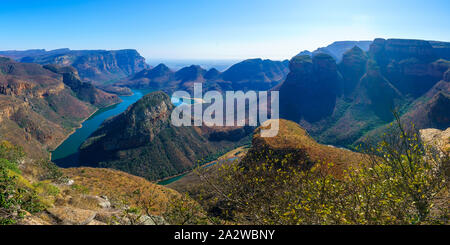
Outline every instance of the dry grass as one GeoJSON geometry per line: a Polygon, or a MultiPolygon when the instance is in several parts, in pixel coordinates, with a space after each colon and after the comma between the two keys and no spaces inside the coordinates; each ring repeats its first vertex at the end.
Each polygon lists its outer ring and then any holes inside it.
{"type": "Polygon", "coordinates": [[[290,150],[301,150],[307,153],[308,161],[316,163],[320,162],[325,163],[334,163],[331,174],[341,175],[343,170],[351,166],[355,167],[361,162],[365,160],[364,156],[365,155],[348,150],[320,144],[310,137],[308,133],[296,123],[291,121],[280,119],[279,122],[279,132],[277,136],[264,138],[260,136],[260,129],[257,129],[254,136],[252,150],[257,151],[259,147],[267,147],[274,150],[281,150],[285,149],[290,150]]]}
{"type": "Polygon", "coordinates": [[[143,178],[131,175],[117,170],[96,168],[71,168],[69,169],[64,169],[64,174],[75,181],[75,185],[82,188],[91,195],[106,196],[114,203],[124,202],[131,206],[138,206],[140,201],[144,200],[150,200],[155,204],[154,209],[155,215],[158,215],[165,210],[170,199],[174,197],[180,197],[180,194],[173,190],[153,183],[148,181],[143,178]],[[136,194],[138,190],[140,194],[136,194]]]}

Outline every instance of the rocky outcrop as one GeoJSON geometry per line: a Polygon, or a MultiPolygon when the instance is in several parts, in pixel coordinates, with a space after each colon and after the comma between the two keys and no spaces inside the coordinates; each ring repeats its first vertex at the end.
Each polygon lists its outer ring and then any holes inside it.
{"type": "MultiPolygon", "coordinates": [[[[321,61],[324,69],[319,72],[314,72],[317,68],[316,61],[308,55],[294,57],[291,61],[291,71],[288,75],[286,80],[276,88],[280,91],[280,114],[282,118],[292,120],[299,123],[304,127],[318,140],[328,144],[349,146],[369,134],[380,132],[378,129],[393,120],[392,109],[401,110],[406,121],[414,123],[421,127],[428,127],[445,128],[449,126],[448,119],[444,111],[448,110],[447,100],[450,90],[447,84],[450,62],[444,59],[445,55],[440,55],[438,50],[445,50],[447,43],[418,40],[386,39],[375,39],[366,53],[358,47],[354,47],[345,53],[336,70],[334,63],[321,61]],[[320,84],[326,86],[318,88],[320,84]]],[[[313,57],[320,57],[316,53],[313,57]]]]}
{"type": "Polygon", "coordinates": [[[43,68],[41,65],[16,62],[5,58],[0,59],[0,115],[2,124],[0,126],[0,139],[9,141],[16,145],[22,146],[27,153],[33,157],[40,158],[47,157],[47,150],[51,150],[60,143],[73,128],[78,127],[80,122],[85,118],[92,114],[95,109],[94,105],[85,102],[74,96],[74,92],[63,81],[62,75],[43,68]]]}
{"type": "Polygon", "coordinates": [[[339,65],[339,69],[344,79],[343,83],[341,86],[343,94],[347,97],[351,97],[353,93],[355,88],[366,71],[367,62],[368,58],[366,54],[363,50],[356,46],[350,50],[343,54],[342,62],[339,65]]]}
{"type": "Polygon", "coordinates": [[[388,39],[389,40],[380,39],[376,39],[372,45],[369,54],[378,64],[384,76],[390,80],[393,85],[397,87],[402,93],[411,95],[416,98],[422,95],[435,85],[438,81],[442,80],[443,75],[448,68],[448,61],[440,60],[438,56],[430,43],[426,41],[418,40],[388,39]]]}
{"type": "Polygon", "coordinates": [[[317,121],[332,114],[336,102],[336,98],[341,92],[339,88],[342,79],[337,69],[337,65],[331,56],[324,54],[318,54],[312,58],[308,56],[298,56],[293,58],[290,63],[290,72],[285,80],[281,85],[279,89],[280,95],[280,113],[281,117],[298,122],[303,119],[312,122],[317,121]]]}
{"type": "Polygon", "coordinates": [[[379,38],[375,39],[370,47],[369,53],[374,56],[374,58],[380,61],[384,61],[384,65],[387,64],[388,60],[393,59],[400,60],[404,59],[415,58],[429,62],[430,62],[437,58],[434,54],[433,48],[429,42],[422,40],[395,39],[389,39],[387,40],[379,38]]]}
{"type": "MultiPolygon", "coordinates": [[[[71,168],[62,170],[72,181],[73,186],[69,186],[63,183],[58,183],[48,180],[38,182],[26,171],[17,174],[24,191],[37,191],[40,199],[35,201],[44,207],[34,211],[24,211],[24,218],[14,215],[20,225],[169,225],[164,217],[171,202],[176,202],[182,195],[171,189],[150,182],[142,178],[111,169],[87,168],[71,168]],[[136,208],[143,212],[128,212],[136,208]],[[45,191],[51,185],[52,192],[45,191]]],[[[185,205],[199,205],[192,200],[183,198],[185,205]]],[[[41,166],[35,165],[28,167],[41,168],[41,166]]],[[[35,169],[36,172],[42,169],[35,169]]]]}
{"type": "Polygon", "coordinates": [[[95,87],[93,84],[81,81],[79,77],[76,69],[72,67],[63,67],[56,65],[45,65],[44,68],[48,69],[54,72],[62,75],[64,84],[71,88],[71,90],[75,92],[78,98],[89,103],[94,105],[100,108],[109,106],[121,102],[120,98],[116,95],[105,92],[95,87]]]}
{"type": "Polygon", "coordinates": [[[396,100],[401,98],[401,93],[383,76],[377,63],[370,61],[367,65],[367,71],[365,75],[361,78],[357,88],[358,92],[357,97],[354,103],[371,111],[380,119],[386,122],[390,122],[393,118],[391,110],[397,106],[396,100]]]}

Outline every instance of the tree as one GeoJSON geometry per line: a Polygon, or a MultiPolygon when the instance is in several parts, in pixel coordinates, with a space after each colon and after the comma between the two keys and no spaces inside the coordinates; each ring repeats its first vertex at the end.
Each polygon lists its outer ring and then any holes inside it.
{"type": "Polygon", "coordinates": [[[230,164],[222,164],[217,171],[200,170],[199,175],[204,182],[203,191],[215,194],[205,204],[209,206],[210,215],[239,224],[397,224],[448,224],[448,178],[445,174],[448,169],[449,161],[448,153],[444,153],[424,144],[413,127],[406,129],[400,121],[398,114],[394,113],[396,119],[377,143],[363,145],[358,148],[367,158],[356,167],[348,167],[341,176],[332,175],[333,163],[320,162],[308,169],[303,169],[292,163],[292,154],[288,153],[281,157],[268,157],[267,151],[259,158],[265,160],[260,164],[244,165],[241,161],[230,164]]]}

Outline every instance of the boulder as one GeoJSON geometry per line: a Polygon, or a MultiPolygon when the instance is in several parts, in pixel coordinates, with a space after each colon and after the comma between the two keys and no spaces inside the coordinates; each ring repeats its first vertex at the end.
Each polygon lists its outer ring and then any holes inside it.
{"type": "Polygon", "coordinates": [[[447,130],[442,130],[431,128],[427,129],[424,129],[420,130],[420,135],[422,140],[427,144],[437,148],[442,151],[448,153],[446,154],[450,153],[450,128],[445,129],[447,130]]]}
{"type": "Polygon", "coordinates": [[[139,224],[142,225],[168,225],[168,224],[163,217],[159,216],[151,215],[152,216],[144,215],[139,218],[139,224]]]}

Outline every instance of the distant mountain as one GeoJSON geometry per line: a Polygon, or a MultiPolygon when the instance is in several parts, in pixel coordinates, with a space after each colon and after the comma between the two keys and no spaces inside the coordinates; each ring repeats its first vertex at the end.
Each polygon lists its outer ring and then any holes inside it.
{"type": "Polygon", "coordinates": [[[54,149],[74,128],[79,127],[80,123],[95,111],[97,107],[109,105],[119,101],[118,97],[99,90],[89,84],[84,83],[78,80],[72,68],[54,67],[56,69],[47,69],[38,64],[20,63],[7,58],[0,57],[0,140],[6,140],[23,147],[30,157],[41,158],[47,158],[49,150],[54,149]]]}
{"type": "Polygon", "coordinates": [[[205,91],[210,90],[217,90],[221,91],[232,90],[267,90],[283,81],[289,71],[288,67],[289,61],[276,61],[257,59],[251,59],[235,64],[222,73],[213,68],[207,71],[199,66],[194,65],[183,68],[175,72],[171,70],[165,65],[161,64],[151,69],[146,69],[114,85],[133,88],[145,88],[160,89],[170,93],[178,89],[192,91],[193,87],[193,83],[202,83],[205,91]]]}
{"type": "Polygon", "coordinates": [[[19,51],[15,50],[4,51],[0,51],[0,56],[3,56],[11,58],[17,61],[21,60],[22,58],[29,57],[34,57],[46,55],[55,55],[62,54],[70,52],[70,49],[64,48],[62,49],[57,49],[49,51],[48,51],[44,49],[35,49],[19,51]]]}
{"type": "Polygon", "coordinates": [[[327,54],[337,61],[335,62],[339,62],[341,61],[344,54],[345,53],[349,50],[356,46],[366,52],[368,51],[372,41],[338,41],[331,44],[326,47],[322,47],[312,52],[311,52],[307,50],[303,51],[298,55],[305,55],[314,56],[321,53],[327,54]]]}
{"type": "Polygon", "coordinates": [[[64,66],[72,66],[77,69],[79,75],[83,81],[88,81],[98,85],[106,83],[126,77],[149,67],[145,62],[145,59],[135,50],[116,50],[112,51],[102,50],[81,50],[59,49],[50,51],[40,50],[12,51],[1,51],[0,55],[10,57],[24,63],[53,64],[64,66]]]}
{"type": "Polygon", "coordinates": [[[217,59],[158,59],[152,58],[147,60],[148,64],[152,66],[156,66],[160,64],[164,64],[174,71],[177,71],[185,67],[191,66],[193,64],[198,65],[207,70],[212,69],[216,69],[221,72],[225,71],[227,69],[233,65],[243,60],[217,59]]]}
{"type": "Polygon", "coordinates": [[[163,92],[153,92],[145,96],[127,109],[124,113],[104,122],[100,128],[90,136],[80,148],[80,161],[83,165],[113,168],[131,173],[152,180],[156,180],[183,172],[192,168],[198,161],[213,160],[212,156],[219,154],[227,149],[231,149],[237,145],[245,135],[251,133],[251,130],[239,129],[223,131],[224,135],[219,140],[215,140],[218,131],[211,128],[201,127],[174,127],[170,121],[171,113],[174,107],[168,95],[163,92]],[[237,139],[232,138],[236,134],[241,134],[237,139]]]}
{"type": "Polygon", "coordinates": [[[391,110],[395,108],[399,109],[404,119],[421,127],[429,127],[446,128],[450,126],[450,121],[447,115],[450,110],[449,104],[450,90],[447,82],[450,66],[450,62],[445,60],[448,43],[417,40],[385,39],[377,39],[371,44],[369,52],[365,52],[359,47],[355,46],[342,55],[342,61],[337,64],[331,55],[322,53],[311,56],[303,55],[294,57],[290,62],[290,72],[284,82],[275,88],[280,91],[280,109],[281,117],[300,123],[311,135],[322,143],[349,146],[365,135],[375,133],[379,128],[393,120],[391,110]]]}
{"type": "Polygon", "coordinates": [[[257,59],[249,59],[233,65],[222,74],[222,79],[225,81],[230,81],[234,90],[267,90],[275,86],[285,79],[285,77],[289,71],[288,67],[289,63],[287,60],[283,61],[277,61],[257,59]]]}

